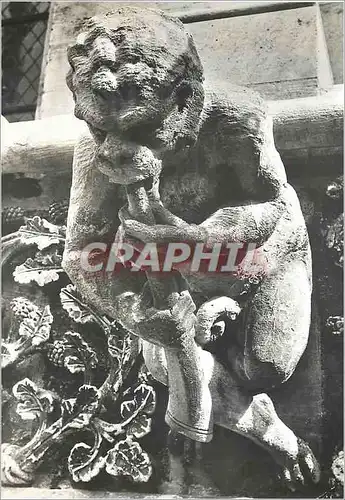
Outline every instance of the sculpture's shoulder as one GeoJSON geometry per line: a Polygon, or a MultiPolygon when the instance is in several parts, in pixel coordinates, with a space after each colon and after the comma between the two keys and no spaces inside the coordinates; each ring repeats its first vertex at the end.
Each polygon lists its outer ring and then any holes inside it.
{"type": "Polygon", "coordinates": [[[266,102],[258,93],[246,87],[237,86],[227,82],[209,82],[205,87],[205,101],[203,119],[204,125],[211,124],[214,126],[218,123],[218,128],[231,128],[234,135],[238,132],[242,134],[246,130],[251,134],[257,134],[261,133],[265,122],[269,116],[266,102]]]}
{"type": "Polygon", "coordinates": [[[209,165],[226,165],[225,179],[230,179],[230,174],[233,172],[239,181],[247,196],[253,199],[267,199],[274,198],[280,190],[281,186],[286,185],[286,173],[279,154],[275,148],[273,136],[273,122],[266,103],[259,94],[248,88],[236,86],[226,82],[218,82],[205,87],[205,99],[202,123],[199,134],[200,146],[209,165]]]}
{"type": "Polygon", "coordinates": [[[199,137],[203,143],[209,143],[213,145],[213,150],[217,149],[225,151],[232,163],[242,159],[248,159],[257,165],[257,154],[261,149],[263,145],[269,142],[273,144],[273,133],[272,120],[268,113],[268,109],[266,104],[259,94],[246,87],[241,87],[225,82],[209,82],[205,87],[205,99],[199,137]]]}

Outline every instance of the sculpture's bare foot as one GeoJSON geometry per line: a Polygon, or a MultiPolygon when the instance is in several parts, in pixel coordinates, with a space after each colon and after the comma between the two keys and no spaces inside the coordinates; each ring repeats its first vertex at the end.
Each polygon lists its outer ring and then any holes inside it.
{"type": "Polygon", "coordinates": [[[292,492],[310,482],[318,483],[320,479],[320,467],[312,451],[307,443],[300,438],[296,438],[298,450],[296,455],[292,456],[288,454],[281,457],[275,456],[275,453],[271,453],[274,458],[282,468],[281,474],[279,475],[284,484],[285,484],[292,492]]]}
{"type": "Polygon", "coordinates": [[[312,451],[308,445],[294,434],[292,430],[284,424],[277,414],[272,401],[267,394],[263,393],[254,396],[246,410],[237,421],[234,430],[251,439],[269,452],[276,463],[281,470],[281,478],[289,489],[293,491],[309,482],[317,483],[320,478],[320,470],[316,459],[312,451]]]}
{"type": "MultiPolygon", "coordinates": [[[[225,367],[212,357],[211,353],[202,350],[202,363],[205,378],[210,379],[210,389],[213,402],[214,418],[214,423],[247,437],[269,452],[279,469],[281,479],[288,488],[293,491],[310,482],[318,483],[320,478],[320,469],[317,461],[308,444],[296,436],[292,430],[284,424],[277,414],[272,401],[268,395],[264,393],[251,397],[239,386],[237,381],[225,367]],[[212,365],[211,358],[215,361],[212,365]]],[[[144,342],[143,352],[146,363],[153,376],[162,383],[168,385],[168,371],[164,351],[161,347],[144,342]]]]}

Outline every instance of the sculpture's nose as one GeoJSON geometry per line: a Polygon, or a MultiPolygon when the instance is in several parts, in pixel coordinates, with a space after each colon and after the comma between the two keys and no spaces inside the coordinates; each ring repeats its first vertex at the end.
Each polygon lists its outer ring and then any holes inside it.
{"type": "Polygon", "coordinates": [[[117,79],[114,73],[111,69],[105,66],[101,66],[94,74],[91,81],[91,86],[94,93],[99,96],[104,100],[108,100],[117,97],[118,84],[117,79]]]}
{"type": "Polygon", "coordinates": [[[93,91],[100,96],[106,99],[117,91],[117,80],[114,73],[111,68],[113,68],[116,61],[116,47],[108,37],[100,36],[95,38],[92,44],[92,49],[90,53],[90,58],[94,69],[94,73],[91,82],[91,86],[93,91]]]}

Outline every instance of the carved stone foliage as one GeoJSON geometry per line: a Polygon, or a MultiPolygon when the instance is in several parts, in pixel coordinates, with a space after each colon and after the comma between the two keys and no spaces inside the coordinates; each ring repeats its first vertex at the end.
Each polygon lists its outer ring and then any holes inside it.
{"type": "MultiPolygon", "coordinates": [[[[340,176],[327,186],[324,199],[322,215],[320,220],[321,230],[324,238],[325,256],[331,267],[330,271],[334,277],[337,283],[342,284],[342,273],[344,257],[344,223],[343,200],[343,176],[340,176]]],[[[342,312],[341,297],[332,297],[337,303],[338,310],[332,309],[333,314],[329,315],[325,324],[327,329],[332,335],[343,336],[344,325],[344,321],[342,312]]]]}
{"type": "Polygon", "coordinates": [[[151,478],[153,470],[150,456],[140,444],[140,439],[151,432],[152,415],[155,411],[156,395],[150,375],[140,360],[140,343],[118,324],[85,303],[61,268],[61,258],[65,237],[65,226],[57,225],[36,216],[25,220],[25,224],[19,227],[18,231],[3,238],[5,264],[3,268],[7,285],[3,300],[4,323],[2,349],[3,414],[2,481],[5,486],[37,484],[36,475],[47,469],[51,484],[58,484],[60,478],[67,478],[76,483],[89,482],[101,473],[114,478],[126,478],[134,483],[145,483],[151,478]],[[52,460],[62,460],[62,465],[52,469],[52,460]],[[9,293],[11,278],[8,274],[12,274],[14,293],[9,293]]]}
{"type": "Polygon", "coordinates": [[[341,176],[322,183],[318,198],[318,209],[311,221],[310,230],[314,261],[314,291],[315,301],[318,305],[322,329],[321,345],[323,360],[324,418],[324,449],[325,479],[328,483],[326,490],[321,496],[325,498],[335,498],[343,496],[343,379],[343,334],[344,328],[343,305],[343,255],[344,251],[343,232],[343,177],[341,176]]]}
{"type": "Polygon", "coordinates": [[[333,261],[336,266],[343,268],[344,250],[344,223],[343,202],[343,177],[341,176],[333,182],[329,184],[326,190],[326,199],[324,210],[323,224],[324,230],[325,242],[330,254],[333,258],[333,261]]]}

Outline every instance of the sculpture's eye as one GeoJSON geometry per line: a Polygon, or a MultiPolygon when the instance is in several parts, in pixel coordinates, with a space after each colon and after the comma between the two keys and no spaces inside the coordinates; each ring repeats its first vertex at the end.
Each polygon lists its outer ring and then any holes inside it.
{"type": "Polygon", "coordinates": [[[102,101],[107,101],[109,97],[109,93],[105,90],[101,88],[95,88],[97,89],[93,89],[93,91],[96,97],[100,99],[102,101]]]}

